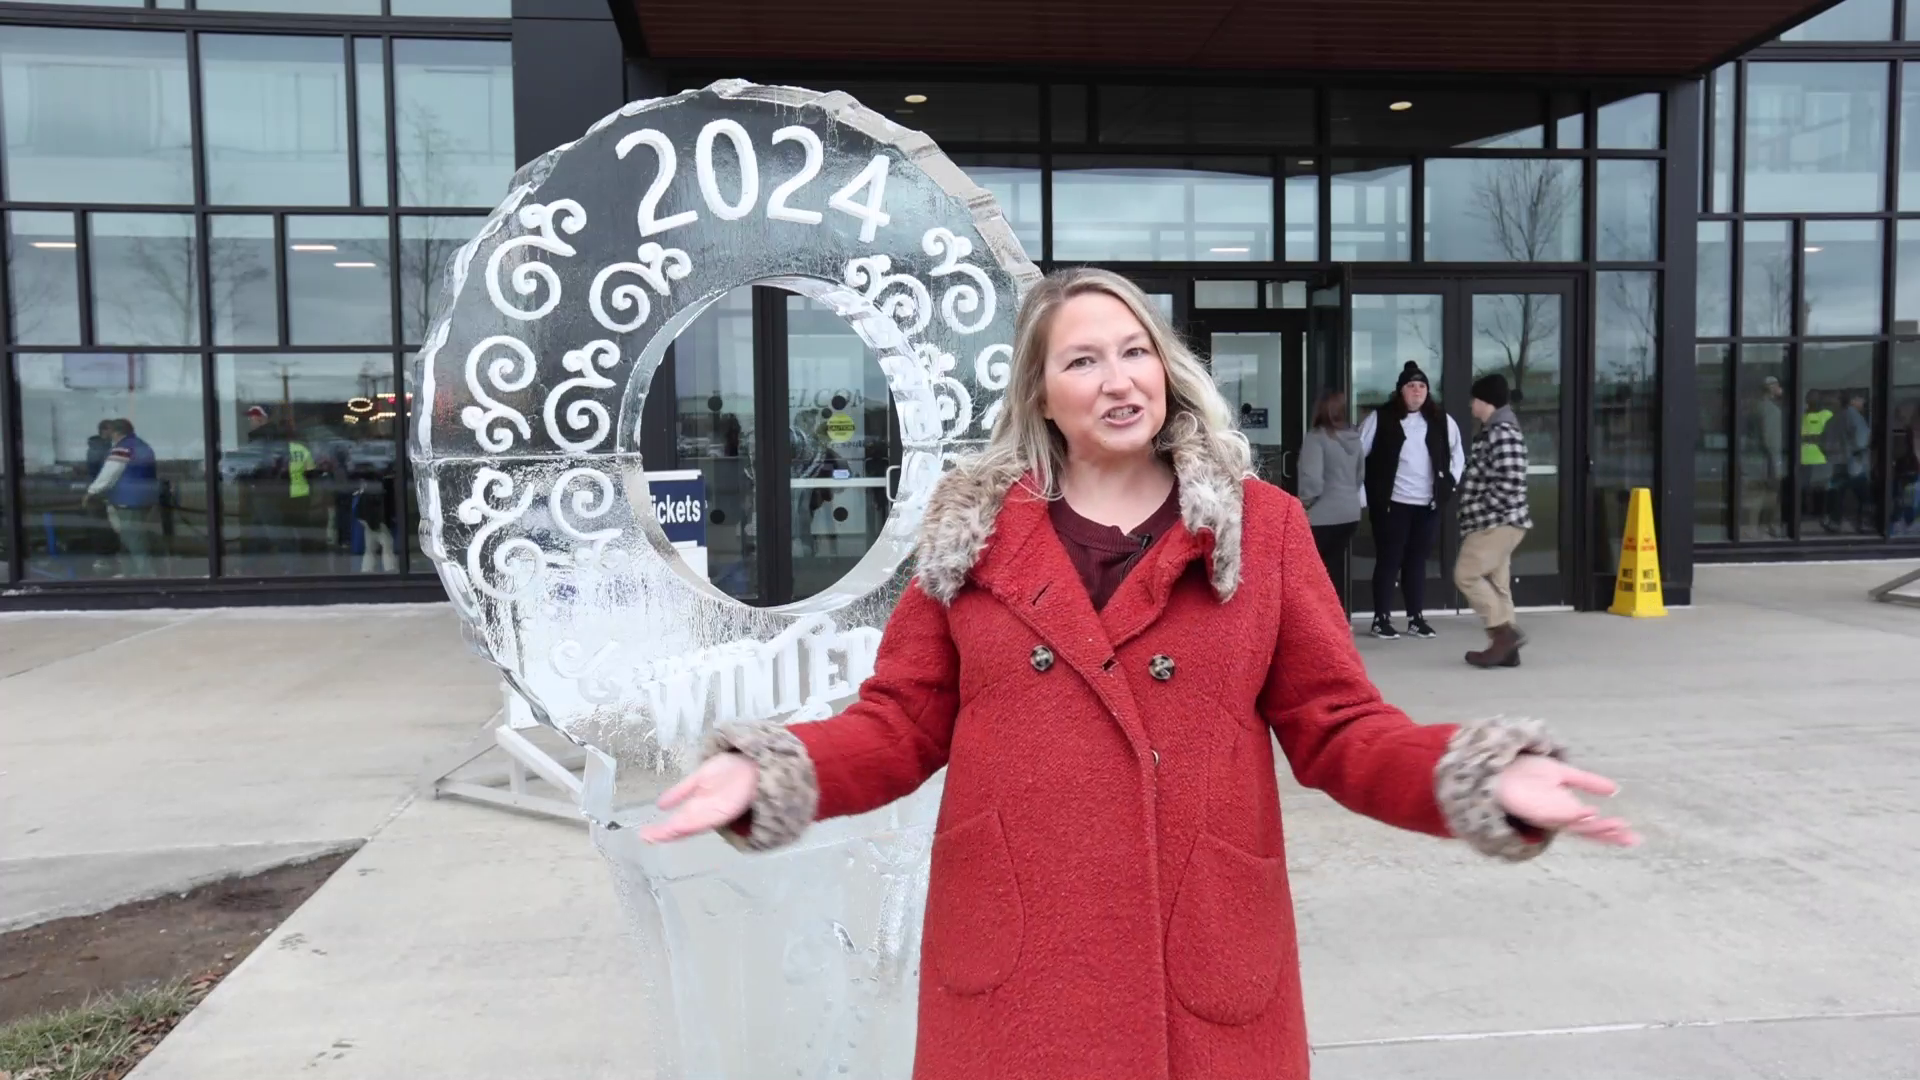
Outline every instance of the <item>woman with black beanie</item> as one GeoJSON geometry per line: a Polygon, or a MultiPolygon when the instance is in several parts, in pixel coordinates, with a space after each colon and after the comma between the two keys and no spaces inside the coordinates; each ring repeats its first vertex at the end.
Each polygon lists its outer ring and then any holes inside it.
{"type": "Polygon", "coordinates": [[[1437,636],[1424,619],[1426,564],[1435,538],[1440,509],[1451,496],[1466,463],[1460,430],[1431,393],[1428,377],[1415,362],[1408,361],[1401,372],[1393,396],[1363,422],[1360,434],[1366,459],[1364,474],[1366,500],[1376,548],[1373,588],[1374,609],[1373,636],[1393,641],[1401,636],[1391,619],[1394,578],[1400,579],[1408,614],[1408,633],[1425,639],[1437,636]]]}

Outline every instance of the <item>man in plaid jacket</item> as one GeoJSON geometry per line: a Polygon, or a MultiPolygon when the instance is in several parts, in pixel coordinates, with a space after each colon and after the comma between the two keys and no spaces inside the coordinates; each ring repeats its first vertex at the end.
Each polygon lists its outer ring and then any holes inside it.
{"type": "Polygon", "coordinates": [[[1472,412],[1482,425],[1469,447],[1467,468],[1459,487],[1459,520],[1463,536],[1455,566],[1455,583],[1484,622],[1490,642],[1485,650],[1467,652],[1466,660],[1477,667],[1518,666],[1520,650],[1526,639],[1517,626],[1510,585],[1512,555],[1532,525],[1527,503],[1527,447],[1518,420],[1510,405],[1510,391],[1504,376],[1494,372],[1472,383],[1472,412]]]}

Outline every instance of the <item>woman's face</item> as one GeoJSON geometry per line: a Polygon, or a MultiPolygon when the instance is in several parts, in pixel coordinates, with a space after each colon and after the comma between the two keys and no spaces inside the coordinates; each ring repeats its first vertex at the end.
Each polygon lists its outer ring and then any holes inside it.
{"type": "Polygon", "coordinates": [[[1044,415],[1064,434],[1069,457],[1081,460],[1108,459],[1151,453],[1152,442],[1165,421],[1166,372],[1146,330],[1121,300],[1100,291],[1073,296],[1055,313],[1049,329],[1044,372],[1044,415]]]}
{"type": "Polygon", "coordinates": [[[1403,402],[1409,413],[1418,412],[1424,405],[1428,397],[1429,391],[1428,384],[1422,381],[1414,381],[1406,384],[1401,391],[1403,402]]]}

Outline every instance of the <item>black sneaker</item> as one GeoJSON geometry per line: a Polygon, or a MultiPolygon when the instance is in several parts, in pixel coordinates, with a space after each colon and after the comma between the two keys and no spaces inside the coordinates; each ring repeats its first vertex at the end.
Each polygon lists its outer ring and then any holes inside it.
{"type": "Polygon", "coordinates": [[[1374,637],[1389,640],[1397,640],[1402,636],[1394,627],[1390,618],[1385,616],[1379,616],[1373,621],[1371,632],[1374,637]]]}
{"type": "Polygon", "coordinates": [[[1409,618],[1408,625],[1408,633],[1413,636],[1424,639],[1432,639],[1438,637],[1437,633],[1433,630],[1421,616],[1414,616],[1409,618]]]}

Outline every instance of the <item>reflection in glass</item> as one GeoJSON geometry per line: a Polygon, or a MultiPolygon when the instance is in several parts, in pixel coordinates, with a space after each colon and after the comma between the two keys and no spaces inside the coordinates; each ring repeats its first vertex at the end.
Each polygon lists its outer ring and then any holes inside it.
{"type": "Polygon", "coordinates": [[[1598,226],[1597,248],[1600,261],[1647,262],[1658,260],[1658,226],[1660,203],[1660,167],[1658,161],[1611,159],[1597,162],[1598,226]]]}
{"type": "Polygon", "coordinates": [[[1287,159],[1283,166],[1284,184],[1284,226],[1286,231],[1284,257],[1288,261],[1317,261],[1319,257],[1319,180],[1317,164],[1313,159],[1287,159]]]}
{"type": "Polygon", "coordinates": [[[1883,63],[1750,63],[1746,69],[1744,209],[1751,212],[1875,211],[1882,207],[1886,151],[1887,65],[1883,63]]]}
{"type": "MultiPolygon", "coordinates": [[[[1530,91],[1379,88],[1335,89],[1328,93],[1333,145],[1378,148],[1425,148],[1437,146],[1530,149],[1545,146],[1541,95],[1530,91]]],[[[1312,142],[1310,126],[1307,138],[1278,141],[1312,142]]]]}
{"type": "Polygon", "coordinates": [[[393,40],[396,133],[402,206],[493,206],[504,196],[514,168],[512,79],[508,41],[393,40]]]}
{"type": "Polygon", "coordinates": [[[0,26],[0,99],[4,99],[4,178],[7,197],[19,201],[126,203],[190,203],[194,200],[186,46],[184,34],[13,26],[0,26]]]}
{"type": "Polygon", "coordinates": [[[1556,143],[1558,149],[1579,149],[1585,147],[1586,125],[1586,95],[1579,92],[1555,92],[1550,96],[1556,143]]]}
{"type": "Polygon", "coordinates": [[[296,345],[356,345],[391,343],[391,266],[386,217],[329,216],[292,216],[287,219],[287,263],[289,338],[296,345]]]}
{"type": "Polygon", "coordinates": [[[1658,149],[1661,145],[1661,94],[1646,93],[1605,104],[1598,109],[1596,146],[1601,149],[1658,149]]]}
{"type": "Polygon", "coordinates": [[[950,156],[976,184],[992,193],[1028,257],[1036,262],[1041,258],[1043,225],[1042,206],[1042,182],[1038,155],[974,155],[955,153],[950,156]]]}
{"type": "Polygon", "coordinates": [[[1879,346],[1872,343],[1825,343],[1802,346],[1800,387],[1804,398],[1800,430],[1800,539],[1808,540],[1879,534],[1879,454],[1871,418],[1876,399],[1875,370],[1879,346]]]}
{"type": "Polygon", "coordinates": [[[20,485],[26,579],[36,581],[204,576],[207,572],[202,386],[198,356],[122,354],[18,355],[22,462],[20,485]]]}
{"type": "Polygon", "coordinates": [[[171,346],[199,344],[199,311],[193,218],[184,214],[144,214],[98,213],[88,216],[95,341],[100,345],[171,346]]]}
{"type": "Polygon", "coordinates": [[[1881,224],[1876,221],[1848,221],[1814,220],[1805,224],[1802,298],[1801,303],[1804,335],[1871,334],[1882,332],[1882,265],[1881,224]]]}
{"type": "MultiPolygon", "coordinates": [[[[1406,361],[1417,362],[1433,381],[1443,379],[1444,297],[1436,294],[1353,294],[1351,302],[1351,332],[1349,350],[1350,403],[1356,428],[1393,395],[1398,375],[1406,361]]],[[[1349,579],[1355,582],[1370,581],[1378,560],[1370,515],[1364,516],[1352,544],[1349,579]]],[[[1430,602],[1446,596],[1432,584],[1438,580],[1443,544],[1436,543],[1427,568],[1430,602]]],[[[1429,606],[1445,607],[1444,601],[1429,606]]]]}
{"type": "Polygon", "coordinates": [[[196,0],[196,7],[200,10],[294,13],[378,15],[380,11],[380,0],[196,0]]]}
{"type": "Polygon", "coordinates": [[[1754,336],[1778,337],[1790,334],[1793,298],[1793,253],[1791,245],[1792,223],[1779,221],[1747,221],[1743,225],[1741,333],[1754,336]]]}
{"type": "Polygon", "coordinates": [[[211,215],[210,219],[209,256],[214,343],[222,345],[276,345],[279,339],[273,220],[270,216],[211,215]]]}
{"type": "Polygon", "coordinates": [[[1787,345],[1742,345],[1737,379],[1736,462],[1740,499],[1740,535],[1743,540],[1781,539],[1787,537],[1787,490],[1789,485],[1787,427],[1793,408],[1785,393],[1787,345]]]}
{"type": "Polygon", "coordinates": [[[209,34],[201,36],[203,135],[209,200],[218,204],[345,205],[349,200],[345,67],[339,38],[209,34]]]}
{"type": "Polygon", "coordinates": [[[1259,282],[1250,280],[1197,280],[1194,284],[1194,308],[1206,310],[1233,309],[1253,309],[1259,307],[1259,282]]]}
{"type": "Polygon", "coordinates": [[[1581,163],[1532,159],[1431,159],[1426,163],[1426,259],[1433,261],[1505,261],[1538,262],[1577,261],[1580,257],[1581,206],[1581,163]]]}
{"type": "Polygon", "coordinates": [[[1527,499],[1534,525],[1513,555],[1514,580],[1554,577],[1560,573],[1559,501],[1561,456],[1562,344],[1562,299],[1558,294],[1476,294],[1472,296],[1472,358],[1474,379],[1494,372],[1505,376],[1511,391],[1511,406],[1519,421],[1528,449],[1527,499]]]}
{"type": "Polygon", "coordinates": [[[1898,232],[1894,324],[1894,333],[1903,334],[1920,333],[1920,221],[1900,221],[1897,226],[1898,232]]]}
{"type": "Polygon", "coordinates": [[[1040,87],[1023,83],[966,83],[936,82],[918,79],[903,82],[852,80],[822,77],[807,84],[818,91],[846,91],[867,107],[904,127],[923,132],[939,143],[968,142],[1000,142],[1035,143],[1040,140],[1040,87]]]}
{"type": "Polygon", "coordinates": [[[223,575],[231,577],[397,573],[400,500],[395,436],[400,421],[392,354],[359,355],[223,355],[215,358],[216,402],[221,448],[218,462],[222,509],[223,575]]]}
{"type": "Polygon", "coordinates": [[[1711,84],[1712,124],[1712,156],[1710,212],[1725,213],[1732,211],[1732,192],[1735,151],[1735,96],[1737,64],[1727,64],[1715,70],[1711,84]]]}
{"type": "Polygon", "coordinates": [[[1697,345],[1695,365],[1698,409],[1694,455],[1694,473],[1695,541],[1708,543],[1732,540],[1729,412],[1732,404],[1732,384],[1729,363],[1731,345],[1697,345]]]}
{"type": "Polygon", "coordinates": [[[1137,158],[1084,158],[1056,157],[1053,178],[1054,259],[1070,260],[1151,261],[1264,261],[1273,259],[1273,181],[1265,160],[1137,158]]]}
{"type": "Polygon", "coordinates": [[[883,529],[888,515],[887,475],[894,432],[890,393],[877,358],[831,308],[798,295],[787,295],[786,304],[789,401],[788,428],[792,518],[793,600],[810,597],[834,585],[863,558],[883,529]]]}
{"type": "Polygon", "coordinates": [[[1838,5],[1782,34],[1780,40],[1786,42],[1843,41],[1854,42],[1887,41],[1893,36],[1893,0],[1845,0],[1838,5]]]}
{"type": "Polygon", "coordinates": [[[1282,427],[1279,410],[1289,397],[1282,382],[1282,334],[1270,332],[1227,333],[1212,333],[1210,369],[1214,379],[1252,446],[1254,468],[1261,478],[1275,484],[1282,483],[1282,427]]]}
{"type": "Polygon", "coordinates": [[[1731,293],[1732,255],[1730,223],[1723,221],[1704,221],[1698,223],[1696,305],[1696,333],[1703,337],[1724,337],[1731,333],[1731,293]]]}
{"type": "Polygon", "coordinates": [[[752,288],[736,288],[715,302],[681,333],[673,345],[674,385],[677,397],[676,456],[680,468],[702,471],[708,495],[708,577],[713,585],[737,599],[753,603],[764,596],[757,551],[761,531],[756,512],[755,442],[756,408],[752,288]]]}
{"type": "MultiPolygon", "coordinates": [[[[1902,66],[1902,82],[1899,147],[1900,185],[1899,210],[1920,210],[1920,63],[1907,63],[1902,66]]],[[[1914,4],[1915,11],[1920,13],[1920,4],[1914,4]]]]}
{"type": "Polygon", "coordinates": [[[1331,207],[1332,259],[1339,262],[1368,261],[1404,261],[1410,258],[1412,170],[1408,163],[1335,159],[1331,164],[1331,207]]]}
{"type": "Polygon", "coordinates": [[[68,213],[21,211],[7,214],[7,251],[11,339],[18,344],[81,344],[79,277],[73,215],[68,213]]]}
{"type": "Polygon", "coordinates": [[[1591,430],[1591,466],[1594,519],[1609,543],[1604,562],[1592,568],[1608,575],[1619,565],[1619,545],[1626,526],[1626,512],[1632,488],[1654,486],[1660,428],[1658,385],[1659,294],[1657,273],[1645,271],[1600,273],[1596,275],[1595,371],[1591,430]]]}
{"type": "Polygon", "coordinates": [[[1890,433],[1887,458],[1892,480],[1893,502],[1891,508],[1889,533],[1895,537],[1920,536],[1920,342],[1907,341],[1896,343],[1891,366],[1891,385],[1889,397],[1890,433]]]}
{"type": "Polygon", "coordinates": [[[362,206],[382,206],[388,204],[388,145],[385,100],[385,66],[380,39],[356,38],[354,42],[358,156],[356,167],[359,173],[362,206]]]}
{"type": "Polygon", "coordinates": [[[490,18],[508,18],[511,14],[511,0],[391,0],[391,14],[395,16],[424,16],[490,18]]]}
{"type": "Polygon", "coordinates": [[[400,222],[400,265],[403,344],[414,345],[424,342],[429,325],[436,288],[447,272],[458,249],[473,237],[485,220],[484,216],[463,216],[401,217],[400,222]]]}

